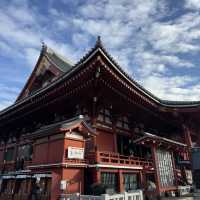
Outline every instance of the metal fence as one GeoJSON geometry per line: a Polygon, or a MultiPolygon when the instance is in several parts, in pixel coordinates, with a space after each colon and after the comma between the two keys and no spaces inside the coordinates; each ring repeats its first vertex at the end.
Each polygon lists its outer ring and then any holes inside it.
{"type": "Polygon", "coordinates": [[[181,197],[182,196],[190,193],[191,189],[191,186],[187,185],[188,186],[178,186],[178,191],[181,197]]]}
{"type": "Polygon", "coordinates": [[[60,196],[60,200],[143,200],[143,194],[142,190],[136,190],[136,191],[120,193],[121,194],[112,194],[114,195],[107,194],[103,194],[100,196],[87,195],[71,194],[63,194],[60,196]]]}

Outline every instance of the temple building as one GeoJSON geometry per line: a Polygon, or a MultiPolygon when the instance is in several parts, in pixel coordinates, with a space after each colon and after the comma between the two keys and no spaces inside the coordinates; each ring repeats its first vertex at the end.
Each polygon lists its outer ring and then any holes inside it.
{"type": "Polygon", "coordinates": [[[192,185],[191,164],[191,148],[200,144],[200,117],[200,102],[165,101],[158,98],[141,86],[126,73],[109,54],[103,46],[99,36],[95,45],[79,62],[74,65],[45,45],[43,45],[39,58],[33,71],[14,104],[0,112],[0,199],[26,199],[38,192],[41,200],[56,200],[63,194],[76,193],[98,195],[104,192],[119,192],[142,189],[146,196],[159,196],[171,191],[176,192],[180,185],[192,185]]]}

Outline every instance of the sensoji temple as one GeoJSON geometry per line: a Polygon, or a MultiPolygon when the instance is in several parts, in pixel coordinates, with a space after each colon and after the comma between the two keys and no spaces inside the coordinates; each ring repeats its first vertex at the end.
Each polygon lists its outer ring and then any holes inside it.
{"type": "Polygon", "coordinates": [[[103,46],[99,36],[95,45],[79,62],[74,65],[45,45],[43,45],[39,58],[33,71],[14,104],[0,112],[0,199],[29,199],[39,187],[40,199],[45,200],[58,200],[61,194],[69,194],[76,193],[97,195],[97,193],[108,191],[118,193],[138,189],[142,189],[145,196],[159,196],[171,191],[176,192],[178,187],[182,185],[192,185],[191,158],[191,148],[200,145],[200,117],[200,102],[195,101],[185,102],[161,100],[149,92],[135,81],[116,63],[103,46]]]}

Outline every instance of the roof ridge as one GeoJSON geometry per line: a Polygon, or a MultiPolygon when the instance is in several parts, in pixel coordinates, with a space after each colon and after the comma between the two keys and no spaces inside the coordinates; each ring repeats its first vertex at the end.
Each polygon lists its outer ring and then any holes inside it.
{"type": "Polygon", "coordinates": [[[67,123],[74,122],[72,121],[78,120],[83,121],[84,120],[84,116],[83,115],[80,115],[67,119],[57,122],[51,124],[45,125],[39,128],[38,130],[45,129],[49,128],[53,126],[62,124],[67,123]]]}
{"type": "MultiPolygon", "coordinates": [[[[16,102],[10,106],[0,111],[0,115],[4,113],[8,110],[17,106],[29,99],[33,97],[39,93],[44,91],[44,90],[48,89],[63,80],[64,78],[75,70],[83,64],[83,62],[86,62],[86,59],[94,53],[95,53],[96,50],[100,49],[117,68],[127,79],[138,87],[142,92],[146,93],[146,95],[153,99],[155,101],[164,106],[172,107],[175,106],[179,106],[179,102],[181,107],[187,106],[192,105],[190,106],[195,106],[200,104],[200,101],[172,101],[163,100],[159,98],[146,89],[136,81],[127,73],[123,70],[121,66],[117,63],[113,57],[108,53],[103,44],[100,36],[98,36],[95,44],[78,62],[71,66],[71,68],[57,79],[57,80],[53,82],[46,87],[40,90],[38,90],[38,92],[34,94],[24,98],[16,102]]],[[[41,55],[47,52],[47,49],[52,48],[48,47],[45,43],[42,43],[42,46],[41,55]]],[[[57,55],[57,54],[53,49],[52,51],[57,55]]]]}
{"type": "Polygon", "coordinates": [[[200,103],[200,101],[196,100],[198,101],[182,101],[166,100],[162,99],[156,96],[148,90],[145,88],[132,77],[126,72],[123,69],[113,57],[113,56],[110,55],[104,46],[101,40],[101,37],[99,36],[98,35],[97,40],[95,46],[96,48],[100,48],[113,63],[127,78],[135,84],[146,93],[152,97],[152,98],[156,99],[159,103],[167,105],[168,104],[172,104],[174,105],[179,104],[179,103],[184,105],[185,104],[189,105],[190,104],[195,104],[200,103]]]}

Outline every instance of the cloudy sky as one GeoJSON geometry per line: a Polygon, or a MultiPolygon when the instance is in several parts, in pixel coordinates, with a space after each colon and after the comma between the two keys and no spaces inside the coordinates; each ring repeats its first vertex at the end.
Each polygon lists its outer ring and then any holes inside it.
{"type": "Polygon", "coordinates": [[[200,0],[93,0],[50,0],[46,1],[32,0],[0,0],[0,110],[8,106],[13,103],[22,88],[35,65],[41,49],[41,42],[45,42],[49,46],[70,60],[75,63],[94,45],[97,35],[100,35],[105,47],[126,72],[147,89],[162,99],[173,100],[200,100],[200,4],[200,0]]]}

